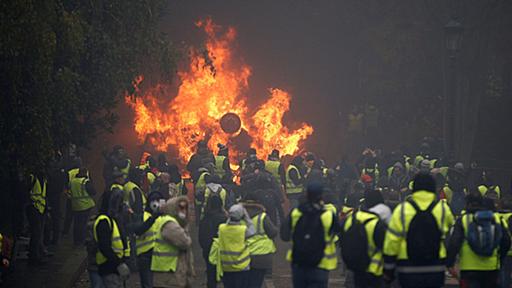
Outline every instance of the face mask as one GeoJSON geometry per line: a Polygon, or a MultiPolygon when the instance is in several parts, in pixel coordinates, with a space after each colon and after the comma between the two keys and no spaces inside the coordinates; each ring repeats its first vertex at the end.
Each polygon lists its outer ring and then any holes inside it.
{"type": "Polygon", "coordinates": [[[178,215],[179,218],[183,220],[185,220],[187,217],[185,213],[183,212],[179,212],[178,215]]]}
{"type": "Polygon", "coordinates": [[[159,211],[160,205],[159,201],[152,201],[150,204],[150,209],[152,213],[157,213],[159,211]]]}

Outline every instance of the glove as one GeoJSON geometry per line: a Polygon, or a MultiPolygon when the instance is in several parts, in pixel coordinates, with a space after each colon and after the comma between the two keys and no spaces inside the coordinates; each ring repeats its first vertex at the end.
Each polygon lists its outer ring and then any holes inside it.
{"type": "Polygon", "coordinates": [[[126,263],[123,263],[117,266],[117,271],[119,274],[122,281],[126,281],[129,278],[130,274],[130,270],[126,263]]]}

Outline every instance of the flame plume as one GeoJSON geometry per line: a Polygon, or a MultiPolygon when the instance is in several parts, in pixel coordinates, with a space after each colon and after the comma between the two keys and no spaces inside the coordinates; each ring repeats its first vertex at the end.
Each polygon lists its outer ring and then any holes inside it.
{"type": "MultiPolygon", "coordinates": [[[[197,141],[210,136],[209,146],[213,149],[217,143],[228,143],[231,136],[222,131],[219,121],[225,113],[235,113],[241,118],[242,127],[252,139],[252,147],[256,149],[260,158],[264,158],[274,149],[279,149],[283,155],[297,152],[302,141],[313,133],[313,128],[306,124],[301,124],[299,129],[292,131],[282,123],[283,116],[289,109],[291,97],[288,92],[275,88],[269,89],[270,98],[254,111],[249,111],[244,96],[248,92],[251,69],[247,64],[235,64],[231,47],[236,37],[236,30],[231,27],[224,31],[210,19],[196,22],[196,26],[203,29],[207,36],[204,49],[190,49],[190,63],[187,70],[177,72],[180,82],[177,94],[173,99],[168,85],[159,84],[145,90],[141,97],[134,98],[127,96],[125,102],[135,111],[134,128],[141,142],[147,141],[160,151],[167,151],[171,145],[175,147],[182,163],[186,163],[194,152],[197,141]]],[[[143,79],[142,75],[134,80],[134,86],[138,86],[143,79]]]]}

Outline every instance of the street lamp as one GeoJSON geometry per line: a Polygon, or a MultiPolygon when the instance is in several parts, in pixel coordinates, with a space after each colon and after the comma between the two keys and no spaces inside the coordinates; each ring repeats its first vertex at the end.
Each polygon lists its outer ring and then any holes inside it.
{"type": "Polygon", "coordinates": [[[445,26],[446,47],[448,54],[448,65],[447,82],[443,113],[444,131],[444,140],[445,156],[450,160],[455,160],[455,155],[456,139],[461,139],[455,135],[461,133],[463,131],[458,131],[457,127],[459,127],[457,113],[460,103],[457,88],[457,69],[456,60],[457,52],[461,49],[461,45],[464,27],[453,17],[445,26]]]}

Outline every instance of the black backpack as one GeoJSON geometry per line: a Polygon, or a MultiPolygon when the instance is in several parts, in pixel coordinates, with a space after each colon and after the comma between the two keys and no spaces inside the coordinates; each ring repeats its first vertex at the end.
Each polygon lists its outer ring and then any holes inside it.
{"type": "Polygon", "coordinates": [[[349,229],[342,234],[342,239],[341,248],[342,258],[348,269],[357,272],[365,272],[370,263],[371,259],[368,253],[368,238],[365,227],[368,223],[374,220],[378,220],[378,217],[369,218],[362,222],[356,219],[356,214],[359,212],[354,212],[351,217],[352,221],[352,224],[349,229]]]}
{"type": "Polygon", "coordinates": [[[441,231],[435,218],[431,212],[436,205],[438,201],[433,201],[426,210],[421,210],[415,202],[410,198],[408,201],[416,211],[416,214],[410,222],[407,234],[407,249],[408,259],[414,264],[422,265],[423,264],[429,264],[439,259],[439,253],[442,236],[441,231]]]}
{"type": "Polygon", "coordinates": [[[321,218],[321,216],[324,210],[317,210],[309,212],[300,211],[304,213],[299,219],[296,224],[294,229],[293,236],[292,262],[300,266],[307,267],[316,267],[323,258],[326,245],[325,238],[325,233],[321,218]]]}

